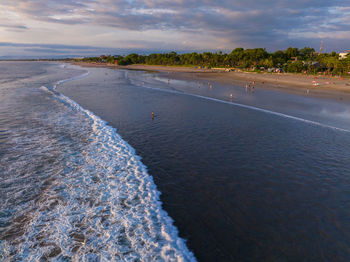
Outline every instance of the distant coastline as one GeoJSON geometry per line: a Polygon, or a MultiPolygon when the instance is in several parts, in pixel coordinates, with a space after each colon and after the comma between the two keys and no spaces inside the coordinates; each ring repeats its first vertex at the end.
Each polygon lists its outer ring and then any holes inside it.
{"type": "Polygon", "coordinates": [[[350,101],[350,78],[343,78],[338,76],[310,75],[294,73],[262,73],[239,71],[233,71],[227,72],[221,69],[207,69],[195,67],[175,66],[148,65],[138,64],[124,66],[102,63],[80,62],[71,62],[71,64],[86,67],[102,67],[116,69],[143,70],[148,71],[155,71],[171,79],[182,79],[200,81],[212,81],[226,84],[230,84],[244,87],[247,84],[253,84],[256,88],[277,89],[286,92],[293,93],[301,95],[350,101]],[[172,74],[167,76],[166,74],[172,74]]]}

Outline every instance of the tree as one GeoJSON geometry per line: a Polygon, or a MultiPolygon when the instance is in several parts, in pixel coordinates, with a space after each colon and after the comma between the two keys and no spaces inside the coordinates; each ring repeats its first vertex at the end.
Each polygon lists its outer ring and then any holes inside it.
{"type": "Polygon", "coordinates": [[[339,56],[336,52],[317,54],[313,48],[305,47],[301,49],[290,47],[283,51],[280,50],[273,53],[269,53],[263,48],[245,49],[240,47],[233,50],[228,54],[221,51],[213,53],[209,52],[198,53],[194,52],[190,53],[178,54],[174,51],[167,53],[155,53],[148,55],[141,55],[134,53],[124,56],[105,56],[84,58],[83,61],[90,62],[100,62],[113,63],[116,58],[120,65],[138,64],[161,65],[184,65],[220,67],[237,66],[244,68],[250,68],[254,67],[259,69],[259,67],[282,67],[287,72],[302,72],[305,70],[315,73],[323,70],[337,74],[347,74],[350,70],[350,56],[344,59],[339,60],[339,56]],[[304,61],[295,61],[295,57],[301,58],[304,61]]]}
{"type": "Polygon", "coordinates": [[[306,69],[306,68],[302,62],[301,61],[291,62],[293,61],[288,61],[287,66],[287,72],[296,73],[301,72],[306,69]]]}
{"type": "Polygon", "coordinates": [[[286,49],[285,52],[286,55],[288,59],[291,59],[293,57],[297,57],[299,54],[298,48],[294,48],[290,47],[286,49]]]}
{"type": "Polygon", "coordinates": [[[314,48],[306,47],[305,47],[301,49],[300,48],[299,53],[300,55],[303,60],[311,60],[315,57],[316,53],[314,48]]]}

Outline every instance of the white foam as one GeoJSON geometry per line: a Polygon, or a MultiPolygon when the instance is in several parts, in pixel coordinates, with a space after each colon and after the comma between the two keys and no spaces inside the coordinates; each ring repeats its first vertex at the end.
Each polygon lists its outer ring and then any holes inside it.
{"type": "MultiPolygon", "coordinates": [[[[63,166],[58,172],[52,183],[41,196],[37,203],[38,207],[29,215],[30,221],[26,227],[26,232],[16,249],[16,258],[31,261],[37,261],[44,257],[50,257],[50,254],[57,259],[61,259],[65,257],[75,260],[87,261],[100,259],[102,261],[120,260],[127,261],[135,260],[148,261],[196,261],[193,253],[189,251],[183,239],[178,236],[178,232],[171,219],[163,209],[159,198],[160,194],[152,178],[132,147],[117,134],[116,129],[109,126],[104,121],[69,98],[55,91],[56,87],[65,82],[87,76],[89,72],[80,76],[57,82],[52,88],[41,87],[70,110],[74,111],[87,120],[80,123],[68,122],[72,120],[63,118],[53,120],[82,132],[91,129],[87,133],[82,152],[76,152],[67,144],[63,166]]],[[[7,241],[0,243],[0,251],[9,255],[10,245],[7,241]]]]}
{"type": "Polygon", "coordinates": [[[90,73],[88,70],[87,72],[77,76],[63,80],[58,81],[53,87],[54,89],[58,86],[66,82],[67,82],[80,79],[87,77],[87,76],[91,74],[90,73]]]}
{"type": "MultiPolygon", "coordinates": [[[[76,103],[64,95],[60,95],[61,99],[68,103],[77,110],[83,112],[93,120],[92,128],[94,132],[95,144],[101,146],[99,154],[110,154],[105,165],[108,175],[111,168],[111,163],[116,162],[114,166],[125,167],[124,175],[120,181],[120,188],[128,190],[122,194],[127,193],[127,199],[132,202],[134,197],[140,198],[140,204],[134,207],[131,202],[131,212],[127,212],[120,218],[128,231],[132,226],[137,228],[142,224],[147,225],[146,230],[140,227],[139,230],[143,231],[140,235],[130,238],[132,247],[143,261],[147,261],[158,256],[167,261],[171,260],[182,261],[195,261],[194,256],[187,248],[183,239],[179,238],[177,229],[173,225],[173,221],[162,208],[159,198],[160,194],[155,185],[152,178],[147,172],[146,167],[142,164],[141,160],[136,154],[133,148],[116,133],[116,129],[109,126],[101,119],[89,111],[81,107],[76,103]],[[141,242],[147,244],[148,248],[142,247],[141,242]],[[150,248],[154,244],[155,250],[150,248]],[[160,254],[155,253],[158,250],[160,254]],[[147,250],[149,247],[151,251],[147,250]]],[[[118,252],[119,247],[109,243],[110,253],[114,252],[118,252]]],[[[107,238],[112,238],[112,230],[105,232],[107,238]]],[[[126,211],[120,210],[114,214],[118,217],[117,213],[126,211]]],[[[118,198],[119,192],[114,192],[118,198]]],[[[107,182],[105,186],[110,187],[107,182]]],[[[94,162],[95,158],[90,160],[94,162]]]]}

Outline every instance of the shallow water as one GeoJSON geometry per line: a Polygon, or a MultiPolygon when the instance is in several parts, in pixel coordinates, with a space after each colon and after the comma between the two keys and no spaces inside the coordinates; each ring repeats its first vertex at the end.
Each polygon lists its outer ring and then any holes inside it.
{"type": "Polygon", "coordinates": [[[109,260],[195,260],[188,248],[201,261],[348,261],[350,257],[350,134],[349,105],[338,101],[305,97],[257,89],[253,95],[241,87],[214,84],[211,91],[205,81],[198,87],[198,82],[173,80],[168,84],[168,77],[144,72],[88,68],[89,74],[83,68],[47,63],[0,62],[0,260],[36,260],[51,259],[60,261],[81,259],[90,261],[109,260]],[[187,247],[169,218],[172,217],[181,237],[187,240],[187,247]],[[158,200],[160,190],[164,211],[158,200]],[[151,118],[151,111],[155,112],[155,119],[151,118]],[[228,96],[233,93],[232,104],[228,96]]]}
{"type": "Polygon", "coordinates": [[[350,132],[349,105],[338,101],[312,98],[256,89],[254,94],[244,92],[246,88],[214,84],[212,91],[204,81],[198,89],[198,82],[172,80],[168,86],[167,78],[145,72],[102,69],[89,69],[90,75],[83,79],[65,83],[58,90],[105,120],[111,125],[118,128],[118,133],[135,148],[162,194],[163,207],[175,221],[181,237],[185,238],[189,247],[200,261],[349,261],[350,255],[350,132]],[[233,93],[232,104],[228,96],[233,93]],[[152,110],[156,116],[151,118],[152,110]]]}
{"type": "Polygon", "coordinates": [[[79,79],[87,74],[85,70],[47,63],[0,62],[0,78],[2,83],[0,87],[0,199],[0,260],[19,261],[39,261],[49,259],[60,261],[80,260],[85,261],[108,261],[113,260],[138,261],[167,260],[165,261],[195,260],[193,254],[189,252],[183,240],[178,237],[177,229],[172,225],[172,220],[161,207],[158,192],[152,178],[134,151],[115,131],[97,116],[82,108],[72,100],[55,91],[55,85],[64,83],[63,79],[79,79]]]}

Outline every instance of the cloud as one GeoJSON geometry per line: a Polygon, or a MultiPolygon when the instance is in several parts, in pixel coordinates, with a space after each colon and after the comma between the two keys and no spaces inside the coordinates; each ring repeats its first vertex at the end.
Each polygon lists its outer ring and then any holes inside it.
{"type": "MultiPolygon", "coordinates": [[[[87,0],[83,1],[67,0],[2,0],[0,6],[26,20],[36,21],[53,26],[57,24],[69,26],[97,26],[106,28],[106,31],[120,30],[129,31],[129,35],[142,31],[157,30],[165,36],[170,32],[179,34],[179,38],[187,35],[200,38],[201,33],[217,40],[217,45],[227,47],[241,45],[245,47],[267,47],[271,49],[285,48],[292,43],[299,43],[303,45],[309,45],[310,41],[317,42],[329,34],[336,35],[336,39],[344,39],[343,45],[350,45],[350,41],[344,33],[349,31],[350,25],[350,2],[337,0],[292,0],[278,0],[274,1],[266,0],[219,0],[215,1],[207,0],[119,0],[87,0]]],[[[26,30],[26,26],[22,28],[16,28],[26,30]]],[[[162,42],[161,35],[158,41],[162,42]]],[[[183,38],[180,43],[185,43],[183,38]]],[[[212,49],[216,48],[214,43],[212,49]]]]}
{"type": "Polygon", "coordinates": [[[24,25],[18,25],[4,24],[0,24],[0,27],[12,29],[29,30],[27,29],[29,28],[24,25]]]}
{"type": "MultiPolygon", "coordinates": [[[[124,55],[132,53],[147,54],[159,52],[159,49],[146,48],[143,46],[140,48],[108,48],[92,46],[76,45],[47,44],[16,43],[6,42],[0,42],[0,59],[7,59],[30,58],[54,58],[71,57],[94,56],[98,56],[102,54],[120,55],[124,55]]],[[[172,49],[164,49],[163,51],[167,52],[172,49]]],[[[151,46],[155,44],[161,44],[159,43],[148,44],[151,46]]]]}

